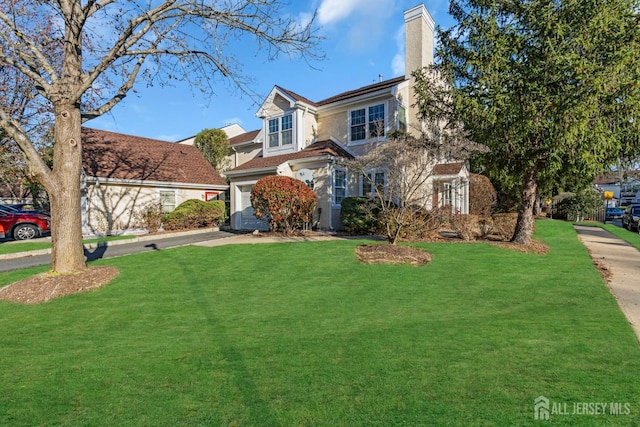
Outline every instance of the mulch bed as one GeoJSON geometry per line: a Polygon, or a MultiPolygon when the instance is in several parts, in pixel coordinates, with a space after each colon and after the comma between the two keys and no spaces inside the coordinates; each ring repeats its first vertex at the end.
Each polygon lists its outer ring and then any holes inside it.
{"type": "Polygon", "coordinates": [[[84,292],[99,288],[108,284],[119,274],[118,268],[107,266],[89,267],[77,273],[63,274],[47,272],[27,278],[4,287],[0,289],[0,299],[8,301],[26,304],[39,304],[62,296],[84,292]]]}
{"type": "Polygon", "coordinates": [[[359,261],[372,264],[386,263],[391,264],[400,264],[423,265],[427,264],[432,258],[431,254],[425,251],[416,248],[405,246],[400,246],[388,244],[378,244],[374,245],[361,245],[356,247],[356,255],[359,261]]]}

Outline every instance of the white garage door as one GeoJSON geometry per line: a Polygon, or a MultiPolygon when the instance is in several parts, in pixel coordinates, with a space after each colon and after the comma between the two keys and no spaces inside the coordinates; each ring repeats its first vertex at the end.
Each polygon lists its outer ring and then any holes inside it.
{"type": "Polygon", "coordinates": [[[240,190],[241,228],[255,230],[255,229],[262,230],[268,230],[268,224],[265,222],[257,219],[254,214],[254,210],[251,205],[250,194],[252,186],[241,186],[240,190]]]}

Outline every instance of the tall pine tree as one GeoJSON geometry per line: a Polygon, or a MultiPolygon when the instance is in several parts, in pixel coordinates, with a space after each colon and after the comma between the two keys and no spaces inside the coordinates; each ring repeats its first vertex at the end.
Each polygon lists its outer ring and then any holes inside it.
{"type": "Polygon", "coordinates": [[[549,188],[559,182],[575,181],[588,182],[600,171],[617,160],[621,153],[637,153],[640,98],[638,79],[640,75],[640,52],[639,3],[635,0],[451,0],[450,12],[457,22],[451,29],[438,31],[440,42],[437,52],[436,69],[449,82],[453,114],[463,122],[472,139],[489,147],[491,151],[481,159],[492,177],[521,183],[517,225],[512,241],[524,244],[529,243],[533,229],[533,211],[538,188],[549,188]]]}

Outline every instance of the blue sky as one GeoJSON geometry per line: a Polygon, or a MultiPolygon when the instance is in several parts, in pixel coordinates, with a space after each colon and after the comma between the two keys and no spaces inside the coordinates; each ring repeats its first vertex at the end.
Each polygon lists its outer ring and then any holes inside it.
{"type": "MultiPolygon", "coordinates": [[[[324,38],[320,47],[326,58],[322,61],[309,63],[284,57],[271,62],[260,56],[255,57],[252,46],[236,46],[238,59],[243,65],[243,73],[252,78],[251,90],[265,97],[276,84],[293,91],[311,100],[316,101],[378,81],[380,73],[385,80],[404,74],[404,36],[403,11],[420,4],[420,0],[322,0],[306,1],[290,0],[290,4],[285,6],[288,13],[302,20],[317,8],[319,33],[324,38]]],[[[170,141],[177,141],[194,135],[205,128],[215,128],[237,122],[247,131],[259,128],[262,122],[254,116],[259,107],[249,98],[241,94],[229,84],[216,83],[216,94],[205,98],[197,90],[181,84],[171,87],[148,87],[141,81],[136,84],[136,94],[131,93],[109,113],[86,123],[88,127],[170,141]]],[[[448,13],[448,0],[431,0],[424,3],[438,26],[449,27],[452,21],[448,13]]]]}

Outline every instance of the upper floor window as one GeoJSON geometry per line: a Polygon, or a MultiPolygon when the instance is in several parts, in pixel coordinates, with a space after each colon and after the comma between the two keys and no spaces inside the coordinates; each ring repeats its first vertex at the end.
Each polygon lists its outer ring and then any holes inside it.
{"type": "Polygon", "coordinates": [[[366,139],[367,135],[371,138],[385,136],[385,104],[379,104],[372,106],[356,110],[352,110],[350,113],[350,141],[361,141],[366,139]]]}
{"type": "Polygon", "coordinates": [[[293,124],[292,115],[290,114],[278,118],[270,119],[268,122],[268,139],[269,147],[277,147],[283,145],[289,145],[293,143],[293,124]]]}

